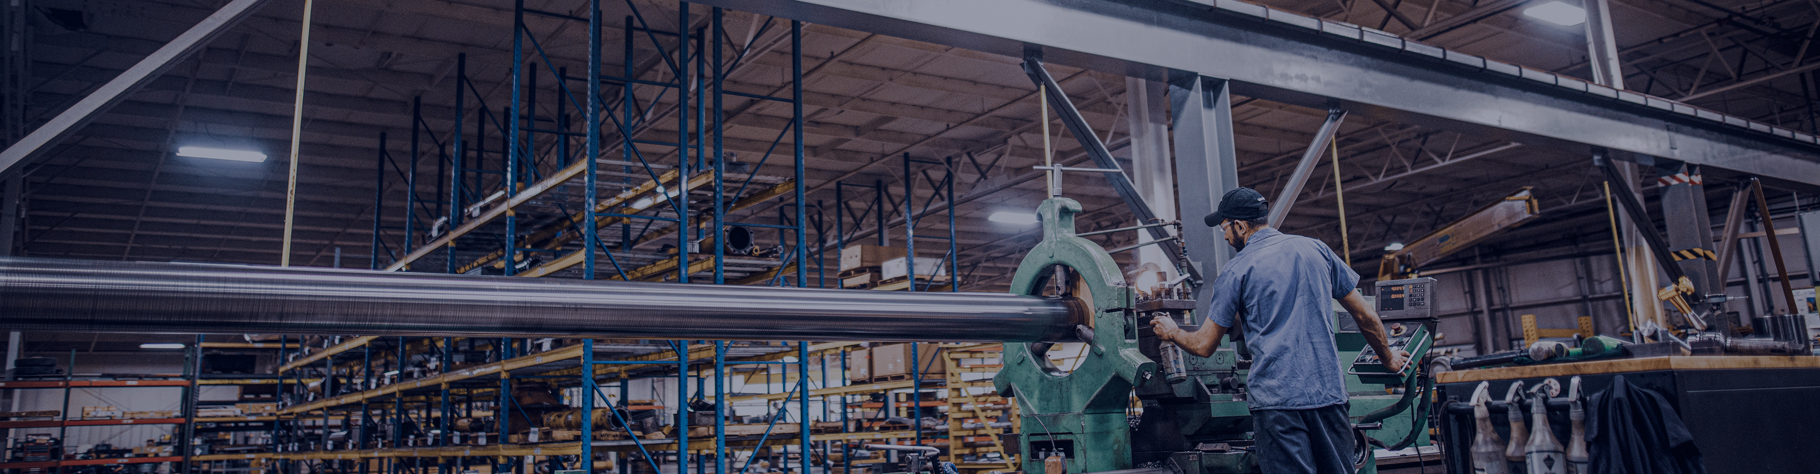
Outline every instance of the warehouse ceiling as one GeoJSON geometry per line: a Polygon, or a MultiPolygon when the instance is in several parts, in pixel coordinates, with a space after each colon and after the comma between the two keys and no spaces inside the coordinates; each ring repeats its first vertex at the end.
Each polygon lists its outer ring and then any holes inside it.
{"type": "MultiPolygon", "coordinates": [[[[276,264],[279,260],[301,0],[276,0],[27,167],[27,255],[95,259],[276,264]],[[261,164],[174,157],[176,146],[254,147],[273,157],[261,164]]],[[[297,193],[294,265],[367,268],[373,248],[375,211],[379,210],[381,267],[403,252],[413,99],[421,98],[427,134],[420,139],[416,245],[432,219],[448,213],[434,146],[455,126],[457,79],[465,75],[473,90],[463,103],[470,145],[484,150],[467,164],[499,171],[503,148],[495,130],[480,142],[474,124],[497,120],[511,99],[512,2],[505,0],[316,1],[297,193]]],[[[1037,230],[986,220],[995,211],[1029,211],[1042,199],[1040,111],[1033,87],[1014,58],[810,24],[803,35],[805,180],[831,242],[839,181],[856,214],[873,198],[869,185],[886,182],[890,220],[902,217],[906,155],[924,161],[954,160],[955,230],[967,290],[1000,291],[1037,230]]],[[[1605,236],[1598,178],[1586,157],[1496,139],[1353,116],[1340,129],[1338,146],[1351,254],[1363,274],[1387,243],[1411,240],[1526,185],[1541,199],[1545,219],[1486,248],[1496,251],[1573,245],[1605,236]]],[[[1612,11],[1628,88],[1802,131],[1813,132],[1811,40],[1820,8],[1807,1],[1613,0],[1612,11]]],[[[218,0],[29,0],[35,11],[28,129],[50,118],[225,3],[218,0]]],[[[1521,13],[1532,1],[1292,0],[1265,2],[1273,7],[1380,29],[1468,53],[1587,79],[1583,28],[1548,24],[1521,13]]],[[[1327,112],[1237,96],[1233,99],[1241,181],[1274,197],[1327,112]]],[[[726,81],[731,91],[788,96],[791,64],[787,22],[729,11],[727,56],[749,52],[726,81]]],[[[767,186],[790,177],[789,134],[764,158],[791,118],[789,104],[728,96],[726,147],[767,186]]],[[[585,22],[533,14],[524,21],[549,60],[527,53],[527,70],[538,71],[539,119],[554,120],[559,94],[551,68],[583,76],[587,47],[585,22]]],[[[1050,64],[1051,72],[1116,155],[1128,156],[1126,78],[1050,64]]],[[[672,80],[651,39],[672,51],[675,39],[638,33],[628,61],[625,22],[614,20],[603,31],[604,71],[651,81],[672,80]]],[[[1332,172],[1323,164],[1302,192],[1284,228],[1342,246],[1332,172]]],[[[636,111],[652,115],[636,149],[659,172],[675,165],[677,132],[673,95],[640,86],[636,111]]],[[[1096,175],[1068,175],[1063,194],[1083,201],[1082,228],[1129,226],[1132,215],[1096,175]]],[[[607,19],[636,15],[655,29],[675,31],[679,16],[675,1],[603,2],[607,19]]],[[[602,153],[602,197],[648,180],[642,168],[628,168],[619,147],[602,153]]],[[[942,166],[912,162],[916,209],[948,197],[931,195],[942,166]]],[[[669,237],[615,253],[615,265],[635,266],[662,260],[669,237]]],[[[917,222],[918,247],[945,247],[949,221],[939,212],[917,222]]],[[[739,222],[778,223],[785,197],[734,213],[739,222]]],[[[570,186],[541,204],[547,218],[575,208],[583,191],[570,186]]],[[[526,0],[527,8],[585,16],[583,0],[526,0]]],[[[1053,139],[1063,163],[1085,163],[1080,146],[1057,125],[1053,139]]],[[[545,133],[535,146],[544,174],[560,167],[555,137],[545,133]]],[[[842,219],[851,239],[870,242],[874,222],[842,219]]],[[[1134,232],[1098,237],[1111,247],[1135,242],[1134,232]]],[[[740,274],[759,273],[777,261],[743,261],[740,274]]],[[[695,5],[689,21],[700,29],[710,10],[695,5]]],[[[477,183],[497,188],[498,177],[478,173],[477,183]]],[[[760,246],[776,244],[776,234],[760,230],[760,246]]],[[[905,232],[899,225],[887,237],[900,244],[905,232]]],[[[617,244],[618,229],[602,236],[617,244]]]]}

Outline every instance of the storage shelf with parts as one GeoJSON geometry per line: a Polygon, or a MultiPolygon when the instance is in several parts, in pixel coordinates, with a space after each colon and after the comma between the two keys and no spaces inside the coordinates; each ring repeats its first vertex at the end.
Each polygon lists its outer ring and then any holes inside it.
{"type": "Polygon", "coordinates": [[[280,352],[298,349],[299,341],[289,338],[281,341],[278,336],[247,336],[247,342],[209,342],[199,339],[196,345],[203,354],[193,383],[200,388],[189,430],[191,440],[189,472],[195,474],[262,473],[267,471],[266,458],[274,451],[281,417],[276,414],[281,387],[320,382],[320,378],[301,379],[280,377],[271,373],[260,373],[262,361],[269,365],[280,352]]]}
{"type": "MultiPolygon", "coordinates": [[[[185,462],[181,433],[188,420],[193,383],[187,374],[113,375],[107,378],[76,377],[79,360],[74,350],[66,359],[35,357],[18,359],[17,367],[31,373],[30,379],[0,382],[0,392],[7,392],[20,411],[0,412],[0,430],[7,430],[13,438],[4,440],[4,453],[0,453],[0,472],[73,472],[91,466],[169,463],[185,462]],[[170,430],[168,434],[143,446],[116,448],[109,443],[86,441],[116,437],[121,427],[151,427],[151,431],[170,430]],[[102,400],[115,399],[132,402],[125,410],[114,406],[70,406],[74,400],[102,400]],[[22,396],[23,392],[55,392],[57,396],[22,396]],[[168,402],[171,409],[144,411],[144,407],[156,407],[162,402],[168,402]],[[78,391],[86,393],[90,398],[73,397],[78,391]]],[[[185,358],[193,361],[194,351],[185,351],[185,358]]]]}
{"type": "MultiPolygon", "coordinates": [[[[379,469],[394,463],[490,463],[502,457],[575,457],[584,452],[580,439],[588,438],[596,460],[643,459],[641,452],[678,451],[678,435],[672,426],[661,426],[663,404],[629,399],[624,387],[631,381],[678,376],[677,348],[667,343],[630,340],[591,341],[550,339],[411,338],[387,337],[307,341],[302,347],[334,353],[322,356],[300,355],[284,377],[318,382],[289,385],[277,417],[283,427],[279,452],[208,455],[198,460],[324,461],[379,469]],[[579,431],[582,412],[576,408],[584,372],[603,388],[621,386],[616,408],[596,408],[592,415],[592,437],[579,431]]],[[[750,425],[728,424],[727,448],[748,451],[801,443],[798,422],[750,425]]],[[[798,353],[793,344],[739,343],[729,345],[724,358],[731,363],[778,364],[798,353]]],[[[712,456],[716,448],[713,425],[690,428],[687,450],[691,456],[712,456]]],[[[715,362],[714,345],[692,345],[687,352],[692,377],[701,377],[715,362]]]]}

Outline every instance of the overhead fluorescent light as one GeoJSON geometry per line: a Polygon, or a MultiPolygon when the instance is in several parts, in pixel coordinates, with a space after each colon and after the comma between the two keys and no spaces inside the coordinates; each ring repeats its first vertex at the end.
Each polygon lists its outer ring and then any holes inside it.
{"type": "Polygon", "coordinates": [[[182,349],[186,347],[185,344],[179,343],[142,343],[139,347],[142,349],[182,349]]]}
{"type": "Polygon", "coordinates": [[[265,162],[268,155],[256,151],[225,149],[190,146],[185,146],[178,148],[177,156],[248,162],[265,162]]]}
{"type": "Polygon", "coordinates": [[[1586,21],[1586,13],[1582,7],[1572,5],[1559,1],[1553,1],[1544,4],[1528,8],[1523,11],[1524,15],[1544,21],[1564,26],[1574,26],[1582,24],[1586,21]]]}
{"type": "Polygon", "coordinates": [[[1016,225],[1032,225],[1037,223],[1038,219],[1036,215],[1028,212],[1012,211],[998,211],[989,215],[988,220],[993,222],[1016,225]]]}
{"type": "Polygon", "coordinates": [[[1405,248],[1405,244],[1398,242],[1393,242],[1384,247],[1384,251],[1392,252],[1399,251],[1405,248]]]}

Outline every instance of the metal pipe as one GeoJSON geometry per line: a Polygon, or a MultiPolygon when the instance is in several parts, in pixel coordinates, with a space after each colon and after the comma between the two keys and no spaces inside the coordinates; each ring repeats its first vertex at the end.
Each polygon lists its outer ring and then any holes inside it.
{"type": "Polygon", "coordinates": [[[227,265],[89,261],[14,257],[0,261],[0,330],[173,333],[252,333],[401,335],[426,334],[505,336],[576,334],[610,337],[728,340],[848,340],[1024,342],[1069,340],[1074,325],[1089,316],[1087,308],[1057,300],[1005,294],[890,292],[564,280],[528,280],[519,278],[227,265]]]}

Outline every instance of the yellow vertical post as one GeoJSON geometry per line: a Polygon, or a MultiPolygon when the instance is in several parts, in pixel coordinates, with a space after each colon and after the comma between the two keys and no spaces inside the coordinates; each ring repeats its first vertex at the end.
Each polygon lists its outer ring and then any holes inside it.
{"type": "Polygon", "coordinates": [[[1339,157],[1337,145],[1338,138],[1336,135],[1330,142],[1332,153],[1332,163],[1335,192],[1339,217],[1340,232],[1342,240],[1342,253],[1344,260],[1349,267],[1352,263],[1350,256],[1350,249],[1346,213],[1344,202],[1339,162],[1339,157]]]}
{"type": "Polygon", "coordinates": [[[1041,128],[1043,139],[1044,166],[1049,169],[1045,170],[1045,178],[1047,185],[1047,197],[1053,198],[1057,196],[1057,171],[1053,169],[1053,157],[1049,125],[1049,118],[1046,94],[1046,85],[1039,85],[1039,106],[1041,114],[1041,128]]]}
{"type": "Polygon", "coordinates": [[[1626,259],[1620,236],[1616,218],[1616,212],[1613,205],[1610,182],[1605,182],[1603,186],[1609,222],[1614,240],[1614,247],[1619,263],[1617,268],[1622,286],[1623,304],[1626,311],[1629,328],[1634,334],[1637,329],[1637,323],[1631,295],[1631,290],[1626,268],[1631,263],[1626,259]]]}
{"type": "Polygon", "coordinates": [[[281,254],[281,266],[288,266],[290,261],[294,218],[295,200],[300,154],[299,150],[306,77],[310,42],[310,27],[312,22],[313,0],[305,0],[302,21],[293,120],[289,161],[288,182],[281,254]]]}

